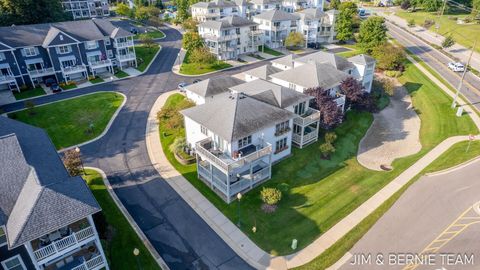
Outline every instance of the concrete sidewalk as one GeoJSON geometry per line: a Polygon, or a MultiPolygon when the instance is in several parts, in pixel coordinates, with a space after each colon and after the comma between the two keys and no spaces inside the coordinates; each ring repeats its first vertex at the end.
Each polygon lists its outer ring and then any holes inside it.
{"type": "MultiPolygon", "coordinates": [[[[377,14],[383,16],[388,20],[404,28],[408,31],[428,42],[435,45],[440,46],[444,39],[442,35],[437,34],[420,26],[408,27],[408,24],[406,20],[395,15],[396,13],[388,14],[381,12],[377,12],[377,14]]],[[[454,57],[460,59],[463,63],[467,63],[471,50],[457,43],[455,43],[451,48],[442,49],[454,57]]],[[[480,53],[474,51],[471,61],[470,66],[477,70],[480,70],[480,53]]],[[[452,23],[456,23],[453,20],[452,23]]]]}

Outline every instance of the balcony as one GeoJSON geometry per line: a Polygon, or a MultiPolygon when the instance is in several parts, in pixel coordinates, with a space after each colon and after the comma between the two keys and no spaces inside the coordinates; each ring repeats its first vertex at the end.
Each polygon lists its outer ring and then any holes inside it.
{"type": "Polygon", "coordinates": [[[104,258],[101,254],[96,245],[94,241],[87,244],[87,245],[73,253],[63,257],[57,260],[45,267],[45,270],[95,270],[100,269],[106,266],[106,262],[104,258]]]}
{"type": "Polygon", "coordinates": [[[15,81],[15,77],[11,75],[0,75],[0,84],[8,83],[13,82],[15,81]]]}
{"type": "Polygon", "coordinates": [[[229,172],[237,168],[243,167],[245,165],[249,163],[271,154],[272,152],[272,148],[271,144],[267,143],[260,144],[254,145],[253,144],[238,150],[236,155],[231,156],[224,152],[213,147],[213,142],[211,138],[208,138],[196,143],[196,152],[206,159],[213,164],[214,164],[220,169],[225,172],[229,172]]]}
{"type": "Polygon", "coordinates": [[[308,108],[306,112],[304,114],[293,119],[293,123],[299,126],[305,127],[315,122],[318,122],[320,118],[320,112],[317,110],[310,108],[308,108]]]}
{"type": "Polygon", "coordinates": [[[337,106],[344,106],[346,99],[345,95],[341,94],[337,94],[337,97],[333,100],[336,102],[337,106]]]}
{"type": "Polygon", "coordinates": [[[89,66],[93,69],[105,67],[113,65],[110,59],[105,59],[107,60],[103,60],[97,61],[89,62],[89,66]]]}
{"type": "Polygon", "coordinates": [[[299,133],[293,133],[292,136],[292,141],[293,143],[301,148],[306,145],[310,143],[314,142],[318,140],[318,127],[308,126],[303,128],[303,132],[299,133]]]}
{"type": "Polygon", "coordinates": [[[55,74],[55,71],[53,67],[49,68],[47,68],[31,70],[28,70],[29,75],[33,78],[46,76],[55,74]]]}
{"type": "Polygon", "coordinates": [[[120,61],[126,61],[135,60],[136,58],[136,57],[135,53],[128,53],[123,55],[119,54],[117,55],[117,59],[120,61]]]}
{"type": "Polygon", "coordinates": [[[34,256],[38,263],[41,264],[55,257],[66,253],[79,247],[89,241],[94,239],[95,235],[95,229],[89,224],[87,220],[82,220],[59,230],[39,238],[31,242],[34,256]]]}
{"type": "Polygon", "coordinates": [[[122,48],[134,46],[134,41],[132,40],[127,40],[123,42],[119,42],[115,41],[114,43],[114,47],[118,48],[122,48]]]}
{"type": "Polygon", "coordinates": [[[206,40],[218,42],[226,41],[230,40],[234,40],[237,39],[238,35],[237,34],[221,35],[221,36],[209,34],[204,34],[202,37],[206,40]]]}
{"type": "Polygon", "coordinates": [[[73,74],[81,72],[86,72],[86,68],[85,65],[75,65],[77,66],[72,66],[62,67],[62,72],[66,75],[73,74]]]}
{"type": "Polygon", "coordinates": [[[263,34],[263,31],[261,30],[252,30],[249,32],[249,36],[259,36],[263,34]]]}

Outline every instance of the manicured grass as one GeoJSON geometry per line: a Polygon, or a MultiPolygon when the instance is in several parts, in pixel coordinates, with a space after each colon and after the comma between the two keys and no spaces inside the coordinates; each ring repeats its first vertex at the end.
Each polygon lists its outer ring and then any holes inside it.
{"type": "Polygon", "coordinates": [[[160,268],[143,243],[132,228],[123,214],[112,199],[105,186],[102,177],[97,171],[88,169],[83,177],[86,181],[97,201],[100,205],[111,233],[111,239],[107,240],[101,238],[102,246],[111,269],[123,269],[128,270],[137,268],[137,259],[133,254],[134,248],[138,248],[140,252],[138,256],[138,262],[145,269],[160,269],[160,268]]]}
{"type": "Polygon", "coordinates": [[[64,90],[69,90],[77,88],[77,85],[75,84],[67,84],[69,85],[64,85],[60,87],[64,90]]]}
{"type": "Polygon", "coordinates": [[[262,52],[275,56],[279,56],[284,55],[283,53],[279,52],[268,47],[263,45],[261,45],[258,47],[258,51],[261,52],[262,52]],[[263,47],[265,48],[262,48],[263,47]]]}
{"type": "Polygon", "coordinates": [[[124,96],[111,92],[102,92],[61,101],[33,108],[34,114],[31,116],[27,110],[11,113],[8,116],[23,122],[45,129],[58,150],[87,141],[100,135],[107,125],[114,113],[122,103],[124,96]],[[93,124],[93,131],[90,130],[90,124],[93,124]]]}
{"type": "Polygon", "coordinates": [[[44,95],[46,94],[42,87],[37,87],[32,89],[22,90],[21,92],[13,91],[14,96],[16,100],[20,100],[33,97],[44,95]]]}
{"type": "Polygon", "coordinates": [[[189,61],[189,57],[190,53],[187,51],[183,62],[180,68],[180,73],[186,75],[199,75],[220,70],[231,67],[233,66],[223,61],[217,61],[212,64],[204,63],[194,63],[189,61]]]}
{"type": "Polygon", "coordinates": [[[114,77],[120,78],[124,78],[129,76],[130,75],[122,70],[117,70],[119,71],[116,71],[114,75],[116,76],[114,77]]]}
{"type": "MultiPolygon", "coordinates": [[[[370,171],[358,164],[355,157],[359,141],[371,124],[372,116],[367,113],[350,112],[347,116],[347,120],[335,131],[339,137],[335,145],[337,150],[330,160],[320,159],[319,148],[321,141],[302,149],[292,149],[293,156],[275,165],[272,178],[263,185],[247,193],[242,199],[242,230],[263,249],[273,254],[287,254],[292,252],[290,245],[293,238],[298,239],[298,249],[303,248],[355,209],[436,145],[448,137],[460,134],[464,135],[479,132],[467,115],[457,118],[450,108],[451,99],[433,84],[412,64],[407,64],[407,69],[400,79],[411,94],[414,106],[422,121],[421,132],[422,150],[417,154],[396,160],[393,164],[394,170],[387,172],[370,171]],[[287,183],[290,187],[290,194],[285,194],[276,212],[272,214],[265,214],[260,209],[261,201],[259,195],[262,186],[277,186],[282,183],[287,183]],[[256,234],[250,230],[254,225],[257,229],[256,234]]],[[[196,178],[195,165],[185,166],[178,164],[166,149],[176,135],[182,134],[184,130],[169,131],[161,124],[161,131],[170,134],[166,138],[162,135],[162,144],[167,153],[167,157],[175,167],[232,221],[237,222],[237,204],[227,205],[205,185],[196,178]]],[[[172,96],[168,102],[170,107],[183,96],[172,96]]]]}
{"type": "MultiPolygon", "coordinates": [[[[470,14],[466,14],[444,15],[439,18],[436,12],[427,12],[419,11],[415,12],[397,11],[396,15],[406,20],[414,19],[417,25],[422,25],[426,19],[438,21],[440,27],[438,33],[442,35],[446,36],[451,34],[454,39],[457,43],[469,48],[473,47],[474,37],[475,37],[480,35],[480,24],[473,23],[460,25],[454,20],[449,19],[449,15],[451,17],[464,18],[471,15],[470,14]]],[[[435,26],[433,26],[428,29],[434,32],[436,31],[435,26]]],[[[477,46],[476,51],[480,52],[479,46],[477,46]]]]}
{"type": "Polygon", "coordinates": [[[96,77],[93,79],[88,81],[91,83],[94,84],[104,82],[104,80],[100,77],[96,77]]]}
{"type": "Polygon", "coordinates": [[[142,33],[138,34],[135,35],[134,38],[136,40],[140,39],[141,35],[146,35],[154,39],[162,38],[166,35],[161,31],[157,30],[153,31],[150,31],[146,33],[142,33]]]}
{"type": "Polygon", "coordinates": [[[147,47],[143,45],[141,45],[135,46],[135,50],[137,58],[138,65],[137,69],[143,72],[148,66],[153,59],[157,52],[159,51],[160,47],[159,45],[155,44],[155,45],[151,47],[147,47]]]}
{"type": "Polygon", "coordinates": [[[424,172],[432,172],[444,170],[456,165],[459,165],[480,155],[480,141],[472,141],[469,146],[469,141],[465,141],[461,142],[455,144],[432,163],[424,172]]]}

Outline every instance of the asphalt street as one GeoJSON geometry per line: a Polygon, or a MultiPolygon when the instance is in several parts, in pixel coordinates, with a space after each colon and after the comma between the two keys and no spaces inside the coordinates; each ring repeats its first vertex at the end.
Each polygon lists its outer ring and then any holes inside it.
{"type": "MultiPolygon", "coordinates": [[[[449,57],[431,47],[430,45],[406,31],[391,23],[387,22],[386,24],[390,35],[411,52],[416,55],[436,71],[447,81],[456,89],[459,85],[462,74],[451,71],[448,67],[448,62],[452,61],[449,57]]],[[[480,109],[480,78],[469,72],[466,73],[464,84],[460,92],[478,109],[480,109]]]]}
{"type": "Polygon", "coordinates": [[[480,200],[480,178],[477,174],[480,170],[480,159],[462,169],[439,175],[431,176],[424,176],[411,186],[392,207],[362,238],[349,252],[353,255],[362,255],[368,257],[369,253],[372,259],[369,264],[367,258],[360,264],[357,256],[353,256],[339,269],[346,270],[352,269],[359,270],[366,269],[370,270],[381,269],[423,269],[427,270],[444,269],[449,270],[456,269],[467,270],[480,269],[480,247],[479,243],[480,235],[480,211],[469,208],[480,200]],[[423,263],[414,268],[405,268],[400,259],[406,254],[421,255],[423,250],[425,255],[431,253],[434,257],[429,264],[423,263]],[[464,263],[447,263],[446,254],[467,256],[467,260],[463,260],[464,263]],[[473,253],[473,264],[466,263],[473,253]],[[384,259],[377,261],[379,254],[384,259]],[[356,258],[358,263],[351,264],[356,258]]]}

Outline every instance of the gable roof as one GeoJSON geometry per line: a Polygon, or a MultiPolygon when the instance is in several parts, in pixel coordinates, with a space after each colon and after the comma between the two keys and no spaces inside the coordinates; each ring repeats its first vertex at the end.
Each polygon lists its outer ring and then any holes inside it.
{"type": "Polygon", "coordinates": [[[282,1],[280,0],[251,0],[251,3],[258,5],[273,4],[281,4],[282,1]]]}
{"type": "Polygon", "coordinates": [[[338,70],[331,65],[324,63],[310,62],[295,68],[271,75],[272,78],[275,78],[304,87],[308,88],[315,87],[321,87],[324,89],[329,89],[340,84],[341,82],[349,76],[347,73],[338,70]]]}
{"type": "Polygon", "coordinates": [[[78,40],[74,39],[70,36],[61,31],[57,28],[55,27],[51,27],[48,32],[46,36],[42,45],[45,48],[49,46],[52,46],[66,44],[78,43],[78,40]]]}
{"type": "Polygon", "coordinates": [[[273,65],[268,64],[268,65],[261,66],[256,68],[245,71],[244,73],[251,76],[265,80],[268,80],[271,74],[274,74],[282,71],[281,69],[271,66],[273,65]]]}
{"type": "Polygon", "coordinates": [[[231,91],[237,93],[243,93],[248,96],[269,104],[277,107],[284,108],[312,99],[312,97],[294,90],[290,89],[262,79],[258,79],[246,83],[235,86],[230,88],[231,91]]]}
{"type": "Polygon", "coordinates": [[[294,13],[298,16],[303,20],[318,20],[322,18],[327,15],[319,8],[309,8],[305,9],[294,13]]]}
{"type": "Polygon", "coordinates": [[[100,211],[100,207],[84,181],[81,177],[70,177],[66,170],[49,138],[43,130],[0,116],[0,173],[0,218],[0,225],[5,225],[8,245],[10,249],[18,246],[100,211]]]}
{"type": "Polygon", "coordinates": [[[294,54],[290,54],[283,57],[272,60],[271,63],[273,63],[285,66],[292,68],[293,68],[294,64],[294,60],[298,58],[298,55],[294,54]]]}
{"type": "Polygon", "coordinates": [[[206,21],[199,24],[199,27],[209,28],[218,30],[232,28],[249,26],[258,25],[258,24],[252,21],[242,17],[235,15],[231,15],[233,16],[228,16],[219,20],[214,20],[216,21],[210,20],[206,21]]]}
{"type": "Polygon", "coordinates": [[[358,55],[348,58],[348,62],[349,60],[350,62],[362,65],[367,65],[376,62],[376,61],[373,57],[363,54],[359,54],[361,55],[358,55]]]}
{"type": "Polygon", "coordinates": [[[234,2],[226,0],[211,0],[213,1],[205,2],[198,2],[192,5],[191,6],[191,7],[202,8],[218,8],[233,7],[238,5],[234,2]]]}
{"type": "Polygon", "coordinates": [[[197,83],[186,86],[185,89],[194,93],[202,97],[208,97],[217,95],[226,92],[228,92],[228,88],[239,84],[244,83],[244,81],[234,77],[226,76],[228,77],[218,76],[220,77],[215,77],[204,80],[197,83]]]}
{"type": "Polygon", "coordinates": [[[279,10],[273,9],[275,10],[270,10],[262,13],[253,17],[255,19],[260,19],[269,21],[273,22],[282,21],[287,21],[298,20],[299,18],[298,16],[281,10],[279,10]]]}
{"type": "Polygon", "coordinates": [[[354,67],[348,60],[333,53],[322,51],[320,51],[315,53],[304,56],[296,59],[295,62],[306,63],[313,62],[311,61],[318,63],[326,63],[331,65],[337,69],[340,70],[344,71],[348,69],[350,69],[354,67]]]}
{"type": "Polygon", "coordinates": [[[281,122],[286,121],[296,116],[293,113],[261,101],[251,97],[246,96],[242,94],[230,95],[226,95],[220,96],[209,103],[197,106],[181,111],[182,114],[205,127],[229,142],[235,141],[274,125],[281,122]]]}

